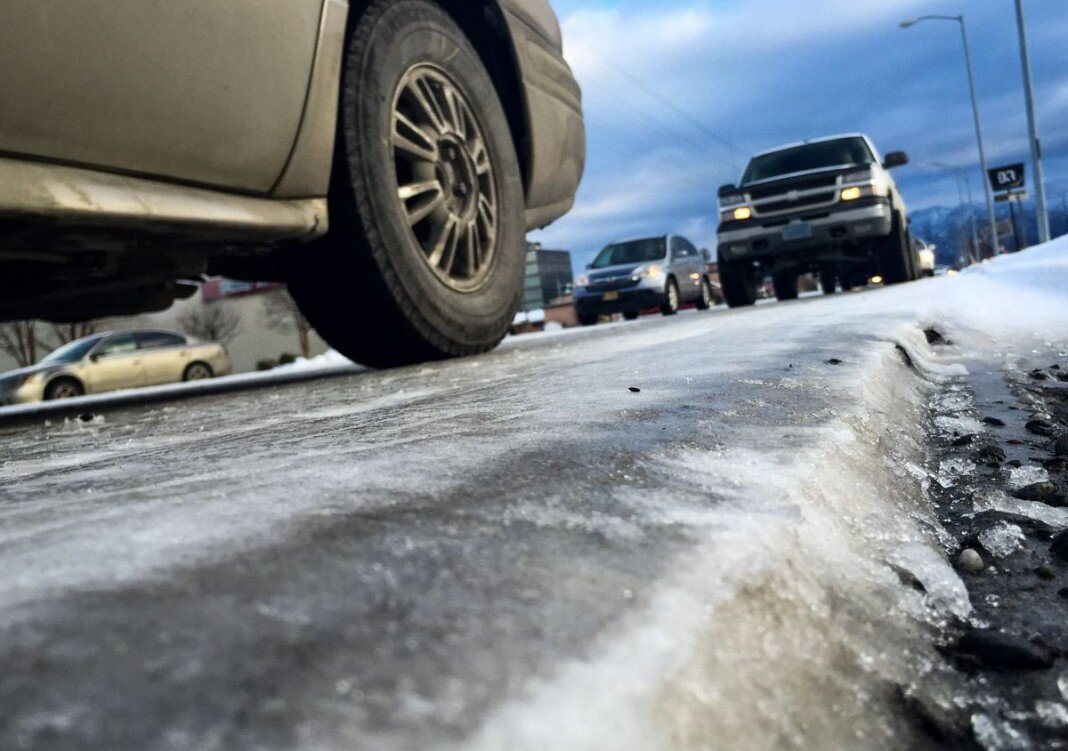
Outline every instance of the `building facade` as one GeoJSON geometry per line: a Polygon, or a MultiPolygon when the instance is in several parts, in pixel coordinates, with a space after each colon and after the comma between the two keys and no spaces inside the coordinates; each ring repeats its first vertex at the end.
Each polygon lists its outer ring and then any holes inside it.
{"type": "Polygon", "coordinates": [[[571,293],[574,276],[570,251],[543,249],[539,243],[528,243],[523,304],[522,310],[526,312],[545,309],[551,302],[571,293]]]}

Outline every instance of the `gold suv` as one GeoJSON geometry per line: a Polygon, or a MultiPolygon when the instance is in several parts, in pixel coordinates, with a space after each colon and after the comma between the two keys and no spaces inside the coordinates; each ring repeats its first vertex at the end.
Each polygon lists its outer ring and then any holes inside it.
{"type": "Polygon", "coordinates": [[[103,333],[74,341],[52,352],[37,365],[0,375],[0,405],[69,398],[85,395],[141,387],[205,379],[228,374],[233,370],[224,346],[217,343],[202,342],[178,333],[151,330],[103,333]]]}
{"type": "Polygon", "coordinates": [[[141,0],[35,0],[0,5],[0,320],[31,318],[71,321],[162,309],[190,293],[205,272],[241,279],[286,282],[308,319],[336,349],[364,364],[386,366],[486,351],[503,338],[522,295],[526,231],[548,225],[571,208],[585,163],[585,137],[579,88],[563,57],[559,24],[546,0],[192,0],[152,3],[141,0]]]}

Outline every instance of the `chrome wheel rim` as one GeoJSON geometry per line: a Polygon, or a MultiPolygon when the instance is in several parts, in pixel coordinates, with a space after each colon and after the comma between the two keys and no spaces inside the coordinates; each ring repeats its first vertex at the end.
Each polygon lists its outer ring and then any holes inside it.
{"type": "Polygon", "coordinates": [[[392,146],[397,180],[396,193],[404,216],[429,268],[442,283],[457,291],[470,292],[482,287],[491,272],[497,248],[498,200],[495,174],[484,134],[463,92],[444,72],[435,66],[420,64],[411,68],[401,79],[395,91],[392,112],[392,146]]]}
{"type": "Polygon", "coordinates": [[[668,299],[669,309],[673,311],[677,309],[679,304],[678,291],[674,284],[669,284],[668,289],[668,299]]]}
{"type": "Polygon", "coordinates": [[[186,381],[204,380],[210,378],[210,374],[204,366],[195,365],[190,367],[188,371],[186,381]]]}

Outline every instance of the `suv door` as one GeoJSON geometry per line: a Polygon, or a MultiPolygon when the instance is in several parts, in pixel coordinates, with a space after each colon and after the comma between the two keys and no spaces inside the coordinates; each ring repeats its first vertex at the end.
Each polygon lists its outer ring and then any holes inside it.
{"type": "Polygon", "coordinates": [[[679,283],[680,293],[684,300],[694,300],[701,294],[701,273],[700,268],[701,262],[701,256],[694,246],[684,238],[678,237],[672,239],[677,245],[677,260],[672,265],[679,283]]]}
{"type": "Polygon", "coordinates": [[[134,333],[121,333],[109,337],[99,344],[90,357],[90,361],[87,367],[87,379],[94,393],[144,386],[146,377],[137,343],[134,333]]]}
{"type": "Polygon", "coordinates": [[[322,0],[182,0],[171,2],[136,0],[13,0],[3,3],[0,48],[0,153],[254,192],[268,192],[283,171],[300,124],[317,38],[322,0]]]}

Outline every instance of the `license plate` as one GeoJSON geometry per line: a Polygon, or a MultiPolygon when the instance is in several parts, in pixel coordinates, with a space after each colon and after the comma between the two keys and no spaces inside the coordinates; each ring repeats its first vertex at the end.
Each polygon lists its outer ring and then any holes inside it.
{"type": "Polygon", "coordinates": [[[807,222],[795,222],[785,226],[782,232],[782,237],[784,241],[810,239],[812,236],[812,230],[811,225],[807,222]]]}
{"type": "Polygon", "coordinates": [[[604,293],[602,297],[603,301],[615,301],[619,299],[619,291],[610,291],[604,293]]]}

